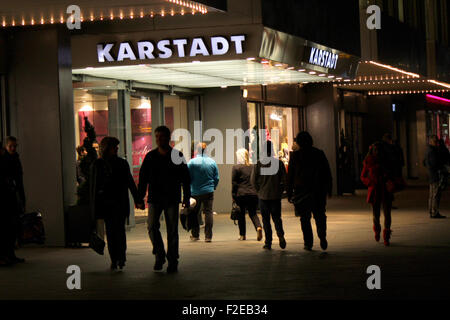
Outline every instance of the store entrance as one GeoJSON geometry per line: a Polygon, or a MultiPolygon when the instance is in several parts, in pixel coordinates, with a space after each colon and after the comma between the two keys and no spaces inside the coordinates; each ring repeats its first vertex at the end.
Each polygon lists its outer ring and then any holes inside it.
{"type": "Polygon", "coordinates": [[[289,155],[295,148],[295,137],[300,130],[304,130],[304,123],[303,108],[297,107],[267,104],[254,102],[247,102],[248,129],[254,130],[254,134],[251,135],[249,147],[251,162],[256,164],[262,141],[270,140],[273,144],[274,151],[279,159],[287,166],[289,161],[289,155]],[[260,143],[257,142],[259,138],[260,143]]]}
{"type": "MultiPolygon", "coordinates": [[[[105,136],[114,136],[120,140],[119,155],[128,160],[136,184],[138,184],[140,168],[147,153],[156,147],[152,130],[161,125],[167,125],[172,132],[178,128],[188,129],[188,100],[192,100],[192,96],[184,96],[144,89],[137,89],[129,90],[117,81],[115,86],[98,80],[97,84],[90,82],[84,84],[80,82],[74,83],[74,110],[75,132],[77,151],[82,149],[84,141],[88,134],[85,129],[91,124],[95,130],[97,146],[105,136]]],[[[131,212],[129,226],[135,226],[135,218],[146,215],[146,211],[136,209],[130,204],[131,212]]],[[[78,175],[83,174],[78,171],[77,176],[78,188],[84,179],[78,175]]],[[[77,153],[77,161],[81,160],[83,154],[77,153]]]]}

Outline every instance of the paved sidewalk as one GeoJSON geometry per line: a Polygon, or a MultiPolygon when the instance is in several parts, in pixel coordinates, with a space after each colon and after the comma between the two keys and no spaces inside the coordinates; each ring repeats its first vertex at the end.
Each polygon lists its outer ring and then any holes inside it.
{"type": "MultiPolygon", "coordinates": [[[[373,240],[370,208],[365,202],[364,192],[359,192],[357,196],[334,198],[329,201],[328,220],[328,232],[329,248],[325,253],[320,250],[317,237],[313,252],[304,252],[299,220],[293,214],[291,204],[284,203],[283,221],[286,233],[287,249],[282,251],[275,240],[272,252],[262,250],[263,242],[256,242],[256,235],[247,218],[248,230],[247,241],[239,242],[237,226],[233,225],[227,213],[214,216],[214,234],[212,244],[201,241],[193,243],[185,231],[180,229],[180,249],[181,257],[178,274],[154,273],[152,269],[154,262],[145,224],[140,224],[128,234],[128,261],[124,272],[109,272],[109,255],[99,256],[89,249],[43,248],[21,248],[16,254],[27,259],[27,263],[10,268],[0,268],[0,299],[282,299],[383,299],[450,298],[450,219],[432,220],[428,217],[426,206],[427,192],[425,188],[415,187],[398,195],[395,204],[399,209],[393,211],[393,231],[392,246],[387,248],[373,240]],[[73,264],[80,266],[82,273],[82,289],[70,291],[66,287],[66,267],[73,264]],[[366,286],[366,267],[374,264],[381,267],[382,290],[369,291],[366,286]]],[[[443,197],[442,214],[450,216],[450,199],[448,191],[443,197]]]]}

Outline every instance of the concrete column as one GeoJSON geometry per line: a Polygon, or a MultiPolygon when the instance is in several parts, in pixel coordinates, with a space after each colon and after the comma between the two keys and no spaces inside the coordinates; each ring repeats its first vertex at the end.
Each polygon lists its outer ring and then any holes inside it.
{"type": "Polygon", "coordinates": [[[154,133],[154,131],[158,126],[165,125],[164,110],[164,97],[163,93],[156,93],[158,94],[153,94],[150,96],[151,104],[151,119],[152,133],[151,131],[152,137],[152,145],[154,149],[156,146],[156,141],[154,133]]]}
{"type": "Polygon", "coordinates": [[[337,194],[337,150],[339,143],[337,105],[336,101],[337,95],[334,88],[331,84],[322,84],[320,85],[309,85],[306,89],[306,95],[307,107],[306,111],[307,123],[307,130],[311,135],[313,139],[315,147],[324,151],[330,165],[333,181],[333,194],[337,194]]]}
{"type": "Polygon", "coordinates": [[[369,30],[367,27],[367,20],[369,16],[367,13],[367,7],[372,4],[381,5],[377,1],[359,0],[360,12],[360,28],[361,50],[361,58],[364,60],[374,60],[374,61],[378,60],[378,51],[377,34],[377,30],[369,30]]]}
{"type": "Polygon", "coordinates": [[[70,35],[62,26],[43,29],[23,30],[12,33],[8,40],[8,55],[9,72],[8,76],[9,94],[9,107],[13,110],[11,121],[11,133],[19,138],[19,146],[24,172],[24,180],[28,212],[37,210],[42,212],[47,238],[47,245],[56,246],[64,246],[64,211],[76,202],[75,139],[72,79],[71,74],[71,58],[70,35]]]}

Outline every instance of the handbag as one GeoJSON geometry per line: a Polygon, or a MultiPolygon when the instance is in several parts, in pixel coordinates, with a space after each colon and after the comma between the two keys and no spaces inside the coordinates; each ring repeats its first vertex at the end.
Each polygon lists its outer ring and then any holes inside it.
{"type": "Polygon", "coordinates": [[[101,255],[103,255],[104,254],[105,242],[102,238],[99,237],[96,231],[93,231],[91,235],[89,243],[89,247],[91,248],[97,253],[101,255]]]}
{"type": "Polygon", "coordinates": [[[235,225],[237,225],[236,221],[238,220],[240,213],[241,215],[241,210],[239,206],[235,203],[237,202],[233,202],[232,207],[231,213],[230,215],[230,219],[233,220],[235,225]]]}

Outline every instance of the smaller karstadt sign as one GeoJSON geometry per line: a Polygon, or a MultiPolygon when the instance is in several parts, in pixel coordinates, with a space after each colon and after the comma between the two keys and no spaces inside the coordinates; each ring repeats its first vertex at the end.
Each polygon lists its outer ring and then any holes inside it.
{"type": "Polygon", "coordinates": [[[146,40],[137,42],[135,45],[130,42],[123,42],[118,45],[115,43],[105,43],[97,45],[98,62],[109,62],[129,60],[164,59],[172,58],[174,55],[180,58],[189,57],[195,57],[199,55],[206,56],[216,56],[228,54],[232,49],[237,54],[243,54],[246,35],[235,35],[230,37],[218,36],[209,37],[207,40],[201,37],[193,38],[191,42],[188,38],[175,39],[171,40],[167,39],[160,40],[155,44],[151,41],[146,40]],[[117,50],[117,54],[113,53],[117,50]]]}
{"type": "Polygon", "coordinates": [[[338,60],[339,58],[338,54],[335,54],[329,51],[316,48],[312,47],[310,52],[309,63],[315,65],[326,68],[332,69],[336,69],[338,60]]]}

